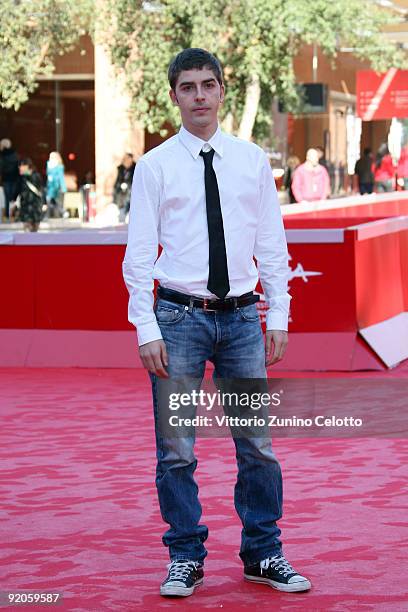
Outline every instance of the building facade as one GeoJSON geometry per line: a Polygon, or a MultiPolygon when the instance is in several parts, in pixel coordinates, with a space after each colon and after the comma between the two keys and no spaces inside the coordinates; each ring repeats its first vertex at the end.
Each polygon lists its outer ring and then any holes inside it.
{"type": "MultiPolygon", "coordinates": [[[[9,137],[20,156],[30,156],[42,173],[50,151],[58,150],[63,158],[68,179],[68,189],[75,190],[90,180],[96,183],[98,209],[111,201],[117,166],[126,152],[132,152],[136,158],[162,141],[160,135],[147,133],[143,126],[132,119],[129,112],[129,99],[120,80],[114,72],[102,45],[94,45],[89,37],[83,36],[75,50],[57,59],[53,76],[40,81],[37,89],[19,111],[0,109],[0,138],[9,137]]],[[[309,147],[319,146],[324,149],[326,157],[336,169],[337,191],[347,188],[347,181],[340,183],[338,169],[351,172],[350,151],[357,155],[361,147],[370,146],[374,152],[382,142],[386,142],[391,121],[356,122],[356,71],[368,68],[368,63],[361,62],[349,52],[340,52],[335,60],[328,59],[314,46],[304,46],[294,61],[295,73],[299,83],[322,83],[327,89],[327,102],[323,109],[296,117],[280,112],[276,103],[272,107],[273,121],[272,140],[274,144],[276,164],[283,166],[288,155],[296,155],[302,162],[309,147]]]]}

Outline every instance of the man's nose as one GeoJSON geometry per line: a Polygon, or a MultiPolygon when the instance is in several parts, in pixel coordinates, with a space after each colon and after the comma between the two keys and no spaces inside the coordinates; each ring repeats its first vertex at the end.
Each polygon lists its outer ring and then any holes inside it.
{"type": "Polygon", "coordinates": [[[196,92],[196,97],[195,95],[196,100],[204,100],[205,98],[204,90],[199,86],[198,85],[196,92]]]}

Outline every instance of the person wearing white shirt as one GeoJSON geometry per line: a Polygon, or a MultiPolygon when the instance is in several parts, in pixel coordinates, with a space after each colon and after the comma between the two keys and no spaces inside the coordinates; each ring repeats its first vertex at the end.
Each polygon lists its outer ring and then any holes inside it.
{"type": "MultiPolygon", "coordinates": [[[[202,381],[207,360],[214,364],[214,380],[247,379],[266,379],[266,367],[282,359],[286,349],[290,297],[287,292],[288,272],[288,252],[276,189],[268,158],[259,146],[224,133],[218,123],[218,111],[225,97],[221,66],[213,55],[202,49],[185,49],[174,58],[168,70],[171,100],[181,111],[182,127],[178,133],[139,159],[133,179],[127,247],[123,265],[123,274],[129,293],[129,321],[136,326],[141,360],[151,379],[155,420],[157,451],[156,483],[162,517],[169,525],[162,542],[169,548],[170,562],[167,576],[159,590],[163,596],[189,596],[203,581],[208,528],[200,523],[201,509],[194,474],[197,463],[194,453],[195,433],[174,438],[161,429],[163,406],[159,405],[158,390],[161,383],[188,378],[202,381]],[[261,281],[267,305],[265,341],[256,307],[258,274],[261,281]],[[159,284],[155,301],[153,293],[155,279],[159,284]]],[[[243,526],[240,553],[246,579],[288,592],[310,590],[310,581],[296,572],[283,555],[277,522],[282,516],[282,478],[279,464],[272,450],[270,437],[234,437],[238,468],[234,504],[243,526]]]]}

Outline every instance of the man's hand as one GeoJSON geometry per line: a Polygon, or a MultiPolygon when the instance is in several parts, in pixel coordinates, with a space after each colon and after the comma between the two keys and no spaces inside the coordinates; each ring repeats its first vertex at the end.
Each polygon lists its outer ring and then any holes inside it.
{"type": "Polygon", "coordinates": [[[266,358],[265,362],[266,366],[271,365],[281,360],[285,353],[288,341],[288,334],[286,331],[278,330],[266,330],[266,337],[265,348],[266,358]]]}
{"type": "Polygon", "coordinates": [[[139,354],[144,367],[152,373],[161,378],[166,378],[169,376],[165,368],[168,364],[168,358],[165,344],[163,340],[156,340],[139,346],[139,354]]]}

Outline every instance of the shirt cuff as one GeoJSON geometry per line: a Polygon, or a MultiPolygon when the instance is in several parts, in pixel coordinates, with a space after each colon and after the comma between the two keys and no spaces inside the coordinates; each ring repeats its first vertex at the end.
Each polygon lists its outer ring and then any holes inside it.
{"type": "Polygon", "coordinates": [[[277,330],[288,331],[288,315],[280,312],[267,311],[266,316],[266,330],[277,330]]]}
{"type": "Polygon", "coordinates": [[[140,347],[141,346],[150,342],[158,340],[162,340],[162,335],[159,327],[156,321],[148,323],[138,327],[137,328],[138,343],[140,347]]]}

